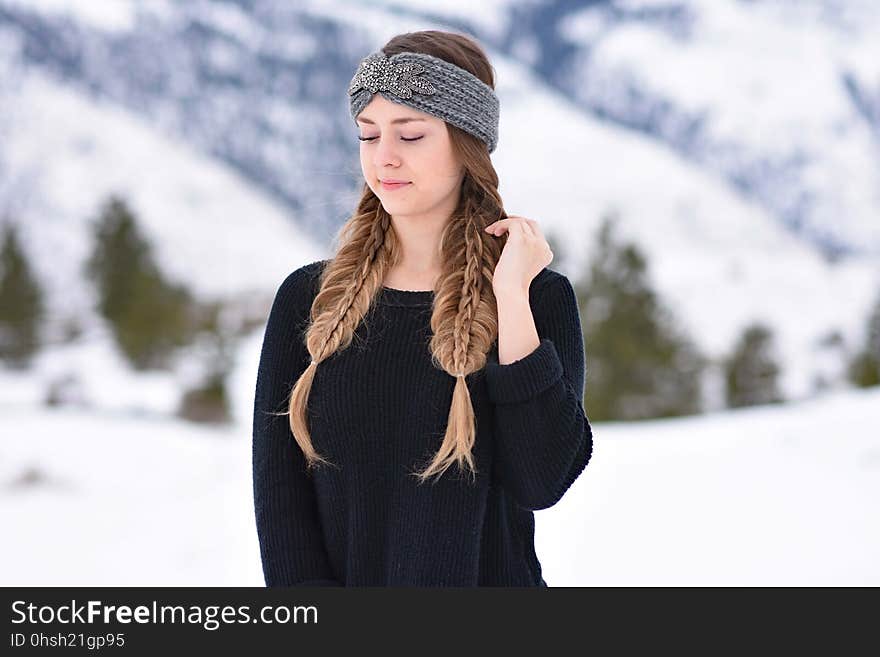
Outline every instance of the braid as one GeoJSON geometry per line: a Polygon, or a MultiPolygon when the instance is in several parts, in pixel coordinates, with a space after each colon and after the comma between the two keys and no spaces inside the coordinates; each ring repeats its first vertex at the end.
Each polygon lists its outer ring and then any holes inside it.
{"type": "MultiPolygon", "coordinates": [[[[506,216],[497,190],[498,180],[483,146],[453,126],[449,128],[465,159],[470,162],[463,180],[459,205],[443,228],[439,247],[442,269],[435,285],[431,320],[430,356],[433,365],[455,377],[445,432],[441,444],[424,470],[410,473],[422,483],[433,476],[440,477],[455,462],[475,480],[477,471],[472,453],[476,438],[476,420],[466,376],[483,369],[498,332],[497,307],[491,283],[505,241],[485,233],[483,226],[506,216]]],[[[365,183],[364,192],[357,210],[340,231],[338,250],[321,271],[318,291],[313,301],[305,342],[312,359],[292,388],[288,409],[290,428],[305,457],[309,468],[315,465],[334,465],[315,451],[307,425],[307,401],[319,362],[348,347],[377,297],[388,272],[399,263],[402,255],[390,215],[365,183]]]]}
{"type": "Polygon", "coordinates": [[[308,397],[318,364],[333,354],[348,347],[352,341],[357,327],[364,319],[376,293],[380,290],[386,272],[396,259],[396,241],[390,228],[390,216],[374,198],[366,198],[360,209],[340,231],[342,245],[336,256],[324,269],[321,275],[320,290],[313,301],[310,312],[310,322],[305,341],[312,360],[292,389],[288,408],[291,431],[306,457],[309,469],[317,464],[334,465],[314,450],[306,419],[306,408],[308,397]]]}
{"type": "Polygon", "coordinates": [[[462,234],[455,239],[444,233],[442,244],[464,244],[464,249],[456,251],[461,262],[453,262],[452,271],[447,272],[445,288],[455,286],[449,293],[439,295],[432,319],[433,338],[431,346],[435,361],[456,378],[447,426],[443,441],[433,460],[424,471],[412,474],[422,482],[433,475],[440,476],[456,461],[462,469],[466,463],[473,479],[476,473],[472,452],[476,437],[475,416],[465,376],[483,367],[498,324],[484,318],[494,316],[494,295],[488,301],[484,297],[484,278],[485,236],[471,195],[466,195],[460,220],[451,222],[448,230],[458,230],[462,234]]]}

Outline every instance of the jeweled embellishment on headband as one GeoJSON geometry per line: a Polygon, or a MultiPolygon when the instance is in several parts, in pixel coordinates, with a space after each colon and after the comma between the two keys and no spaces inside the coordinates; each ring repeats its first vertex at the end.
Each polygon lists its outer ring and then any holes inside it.
{"type": "Polygon", "coordinates": [[[361,63],[348,89],[351,96],[363,87],[373,93],[380,91],[388,91],[401,98],[411,98],[413,91],[430,96],[436,92],[436,88],[427,80],[418,76],[426,70],[421,64],[413,62],[395,63],[383,55],[366,57],[361,63]]]}

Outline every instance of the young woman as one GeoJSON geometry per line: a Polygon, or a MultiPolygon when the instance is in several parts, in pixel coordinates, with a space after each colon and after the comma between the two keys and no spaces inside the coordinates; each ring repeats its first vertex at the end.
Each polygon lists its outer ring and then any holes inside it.
{"type": "Polygon", "coordinates": [[[565,276],[546,267],[554,257],[536,221],[505,214],[490,154],[497,144],[498,110],[492,68],[479,44],[462,34],[435,31],[400,34],[361,62],[349,88],[351,113],[359,132],[361,165],[365,183],[357,209],[339,233],[334,257],[302,266],[288,275],[278,289],[265,331],[256,386],[253,453],[255,514],[267,586],[547,586],[534,547],[534,511],[554,505],[584,469],[592,453],[592,432],[582,405],[585,381],[583,334],[574,290],[565,276]]]}

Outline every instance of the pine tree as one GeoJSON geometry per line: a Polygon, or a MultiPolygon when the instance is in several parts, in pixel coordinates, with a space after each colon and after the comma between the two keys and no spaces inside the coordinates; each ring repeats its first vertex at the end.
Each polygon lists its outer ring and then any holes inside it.
{"type": "Polygon", "coordinates": [[[194,422],[215,423],[227,423],[231,420],[230,403],[226,386],[225,380],[221,375],[213,373],[199,386],[186,391],[182,397],[177,413],[181,417],[194,422]]]}
{"type": "Polygon", "coordinates": [[[783,401],[777,386],[777,381],[780,369],[772,357],[773,348],[772,331],[767,327],[759,323],[755,323],[746,327],[731,356],[724,360],[726,404],[732,408],[773,403],[779,403],[783,401]]]}
{"type": "Polygon", "coordinates": [[[96,286],[99,300],[98,309],[110,325],[119,348],[137,369],[161,368],[169,366],[173,349],[188,342],[194,329],[191,317],[194,306],[192,298],[183,286],[175,286],[166,281],[154,261],[150,244],[139,232],[134,217],[123,200],[113,195],[104,205],[96,226],[94,251],[86,264],[86,273],[96,286]]]}
{"type": "Polygon", "coordinates": [[[202,380],[199,384],[187,390],[182,397],[177,413],[181,417],[198,422],[224,423],[231,421],[231,405],[227,388],[226,380],[234,364],[235,338],[220,320],[225,307],[221,302],[199,303],[197,323],[200,329],[201,357],[203,367],[202,380]]]}
{"type": "Polygon", "coordinates": [[[866,330],[866,341],[864,347],[851,361],[848,368],[848,378],[856,385],[860,387],[868,387],[880,384],[880,295],[879,293],[868,318],[866,330]]]}
{"type": "Polygon", "coordinates": [[[585,326],[586,372],[586,390],[585,409],[592,420],[629,420],[694,414],[701,410],[700,378],[706,362],[689,339],[676,327],[669,312],[663,308],[647,279],[647,259],[635,244],[619,244],[612,235],[616,217],[606,215],[597,234],[597,247],[587,280],[578,294],[585,326]]]}
{"type": "Polygon", "coordinates": [[[40,341],[39,328],[45,313],[43,293],[29,265],[18,239],[17,229],[9,221],[4,228],[2,243],[0,247],[0,358],[12,367],[20,369],[26,367],[34,353],[38,350],[40,341]]]}

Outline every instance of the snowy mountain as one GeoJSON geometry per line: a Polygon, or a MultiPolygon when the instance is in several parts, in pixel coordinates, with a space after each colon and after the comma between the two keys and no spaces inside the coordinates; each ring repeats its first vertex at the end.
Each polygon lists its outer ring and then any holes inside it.
{"type": "Polygon", "coordinates": [[[471,3],[303,2],[208,0],[184,3],[123,1],[79,3],[62,0],[0,0],[0,135],[0,207],[14,210],[58,316],[82,313],[91,299],[78,273],[87,252],[89,228],[101,199],[113,190],[129,195],[165,270],[204,295],[270,294],[287,271],[326,254],[329,238],[353,206],[360,175],[354,129],[341,95],[359,58],[398,32],[435,27],[470,29],[482,39],[496,68],[502,105],[500,145],[493,155],[507,212],[533,217],[566,246],[552,266],[576,278],[589,261],[591,240],[603,213],[617,212],[622,233],[648,252],[651,276],[664,300],[710,358],[725,355],[746,323],[763,320],[774,329],[788,398],[810,395],[817,378],[840,382],[842,357],[821,347],[827,334],[838,329],[851,350],[863,340],[864,321],[880,281],[880,167],[875,105],[878,60],[869,32],[878,14],[869,3],[843,3],[853,11],[825,12],[785,2],[491,2],[472,12],[471,3]]]}
{"type": "Polygon", "coordinates": [[[380,2],[374,4],[415,18],[423,15],[469,29],[501,52],[529,66],[539,79],[588,115],[641,134],[732,187],[735,194],[764,208],[770,217],[832,258],[852,252],[880,255],[880,39],[880,4],[871,0],[586,0],[480,3],[482,11],[474,11],[473,3],[380,2]]]}
{"type": "MultiPolygon", "coordinates": [[[[875,36],[880,30],[880,4],[862,0],[824,2],[667,0],[509,2],[472,3],[311,1],[294,4],[269,0],[136,1],[75,3],[68,0],[0,0],[0,31],[18,42],[23,61],[86,93],[129,108],[159,128],[227,164],[300,215],[299,222],[325,239],[349,209],[359,173],[352,127],[340,89],[344,89],[359,58],[397,31],[440,26],[474,32],[497,58],[503,56],[532,71],[542,83],[586,116],[639,134],[731,186],[735,194],[764,208],[771,218],[831,257],[856,251],[880,254],[880,47],[875,36]]],[[[501,141],[514,141],[509,131],[501,141]]]]}

